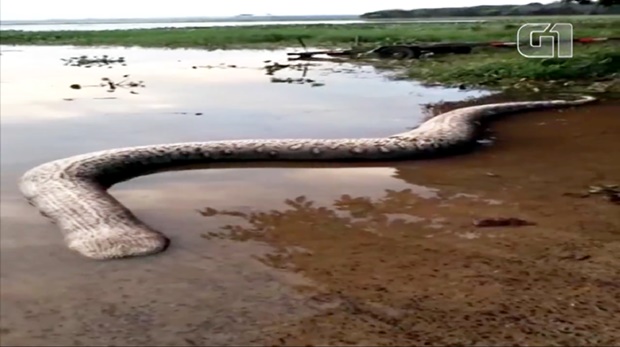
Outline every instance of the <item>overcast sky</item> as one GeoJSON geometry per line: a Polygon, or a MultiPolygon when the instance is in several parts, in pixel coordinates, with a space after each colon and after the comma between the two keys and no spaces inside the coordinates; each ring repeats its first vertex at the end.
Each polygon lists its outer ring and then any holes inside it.
{"type": "Polygon", "coordinates": [[[359,14],[376,10],[391,9],[406,9],[436,7],[458,7],[488,4],[527,4],[536,0],[513,0],[509,1],[493,0],[438,0],[432,1],[380,0],[316,0],[312,1],[304,0],[178,0],[171,1],[123,0],[108,0],[104,1],[84,0],[0,0],[0,19],[5,20],[71,19],[100,18],[143,18],[166,17],[229,16],[245,14],[263,15],[267,14],[280,15],[341,14],[359,14]]]}

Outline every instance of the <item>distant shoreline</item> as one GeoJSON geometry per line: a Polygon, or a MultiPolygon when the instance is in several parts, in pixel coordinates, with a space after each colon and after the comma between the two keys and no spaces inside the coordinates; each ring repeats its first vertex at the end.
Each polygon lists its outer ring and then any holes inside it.
{"type": "Polygon", "coordinates": [[[327,21],[334,20],[360,20],[360,15],[318,15],[314,16],[257,16],[247,17],[243,16],[225,17],[191,17],[181,18],[177,17],[165,18],[130,18],[108,19],[58,19],[36,20],[8,20],[0,21],[0,25],[42,25],[65,24],[112,24],[135,23],[178,23],[201,22],[249,22],[272,21],[312,21],[323,20],[327,21]]]}
{"type": "Polygon", "coordinates": [[[564,16],[587,15],[620,15],[620,5],[615,5],[607,7],[594,4],[581,4],[573,2],[567,3],[560,1],[556,1],[551,3],[543,4],[535,2],[523,5],[515,5],[511,4],[501,5],[484,5],[461,7],[429,8],[421,8],[410,10],[391,9],[364,13],[359,17],[366,19],[409,18],[461,17],[484,17],[507,16],[511,17],[526,16],[564,16]]]}
{"type": "Polygon", "coordinates": [[[170,21],[158,22],[154,21],[138,22],[125,22],[107,23],[99,22],[95,23],[85,22],[59,23],[51,23],[48,21],[31,24],[33,22],[23,22],[19,24],[0,23],[0,31],[6,31],[10,30],[30,32],[91,31],[128,30],[185,29],[186,30],[196,29],[234,27],[267,27],[301,25],[301,26],[324,25],[377,24],[384,23],[395,24],[418,23],[479,23],[484,22],[488,19],[476,19],[466,18],[460,19],[452,18],[450,19],[446,18],[402,20],[395,19],[375,20],[351,19],[325,19],[321,20],[311,19],[305,17],[301,20],[268,20],[264,21],[252,20],[224,21],[225,20],[209,21],[170,21]]]}
{"type": "Polygon", "coordinates": [[[317,26],[354,25],[401,24],[448,24],[481,23],[502,21],[519,22],[524,23],[530,21],[543,19],[549,21],[561,19],[572,21],[594,18],[605,21],[611,19],[620,18],[620,15],[598,15],[594,16],[581,14],[568,16],[559,15],[541,16],[456,16],[408,18],[386,18],[366,19],[353,16],[279,16],[266,17],[262,16],[250,17],[230,17],[235,20],[228,20],[229,16],[225,18],[169,18],[106,20],[108,19],[64,21],[60,20],[25,21],[6,21],[0,22],[0,31],[51,32],[74,31],[142,30],[183,29],[229,28],[239,27],[254,28],[292,26],[297,25],[315,28],[317,26]]]}

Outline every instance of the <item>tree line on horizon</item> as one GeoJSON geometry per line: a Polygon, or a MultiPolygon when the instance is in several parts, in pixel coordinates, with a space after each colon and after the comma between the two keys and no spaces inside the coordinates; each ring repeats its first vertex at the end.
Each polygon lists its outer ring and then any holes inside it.
{"type": "Polygon", "coordinates": [[[533,16],[556,15],[593,15],[620,14],[620,0],[562,0],[548,4],[534,3],[523,5],[485,5],[455,8],[444,8],[422,9],[407,10],[395,9],[370,12],[362,14],[360,17],[366,19],[409,18],[455,17],[507,16],[533,16]]]}
{"type": "Polygon", "coordinates": [[[596,5],[606,7],[610,7],[616,5],[620,5],[620,0],[562,0],[563,3],[570,3],[575,2],[581,5],[596,5]]]}

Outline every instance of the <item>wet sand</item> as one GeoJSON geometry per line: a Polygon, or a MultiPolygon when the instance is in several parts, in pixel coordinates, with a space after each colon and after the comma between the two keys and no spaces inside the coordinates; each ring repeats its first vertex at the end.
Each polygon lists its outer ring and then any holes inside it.
{"type": "MultiPolygon", "coordinates": [[[[28,76],[29,65],[9,65],[3,54],[2,148],[0,262],[0,344],[4,345],[328,345],[563,344],[619,344],[620,326],[613,318],[620,314],[619,207],[599,197],[577,198],[564,193],[579,193],[592,184],[619,182],[619,103],[606,103],[559,112],[533,113],[506,118],[493,126],[497,142],[468,155],[425,162],[224,169],[169,172],[139,178],[114,186],[111,192],[141,218],[173,239],[171,248],[158,256],[111,262],[91,262],[67,250],[57,229],[23,201],[14,184],[21,173],[39,162],[92,150],[150,143],[235,138],[380,136],[404,131],[423,120],[422,104],[468,96],[453,90],[426,89],[406,82],[386,82],[378,75],[331,74],[328,65],[313,76],[325,79],[326,87],[270,84],[261,71],[249,69],[191,69],[191,65],[218,63],[226,53],[185,52],[167,69],[153,69],[169,62],[176,52],[128,50],[129,67],[114,74],[130,73],[146,80],[147,87],[137,96],[96,89],[70,90],[68,84],[100,79],[102,70],[56,67],[57,61],[35,58],[66,56],[66,52],[34,50],[18,59],[40,61],[28,76]],[[517,217],[538,223],[534,226],[510,228],[475,228],[471,220],[486,217],[517,217]],[[113,101],[91,99],[111,95],[119,98],[113,101]]],[[[263,52],[231,62],[242,66],[273,57],[263,52]]]]}
{"type": "Polygon", "coordinates": [[[464,156],[425,162],[397,165],[395,177],[404,181],[436,189],[436,194],[422,197],[414,190],[392,190],[379,197],[342,195],[328,210],[291,204],[292,209],[245,217],[246,223],[235,226],[233,239],[265,240],[273,245],[301,247],[306,251],[264,258],[266,264],[294,269],[324,286],[323,290],[314,293],[313,301],[329,307],[326,312],[275,328],[265,340],[274,345],[595,345],[616,345],[620,343],[620,221],[620,206],[599,197],[574,197],[591,185],[619,182],[620,124],[620,103],[615,102],[560,112],[532,113],[511,117],[493,125],[496,145],[464,156]],[[476,218],[514,217],[533,222],[538,225],[519,227],[477,228],[471,224],[476,218]]]}

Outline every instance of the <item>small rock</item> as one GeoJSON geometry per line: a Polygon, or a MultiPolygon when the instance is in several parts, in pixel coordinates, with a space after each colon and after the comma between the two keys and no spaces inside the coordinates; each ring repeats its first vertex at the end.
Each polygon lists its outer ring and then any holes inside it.
{"type": "Polygon", "coordinates": [[[592,186],[588,187],[587,195],[601,195],[607,200],[615,204],[620,204],[620,187],[616,184],[603,184],[605,185],[592,186]]]}
{"type": "Polygon", "coordinates": [[[512,227],[536,225],[536,223],[517,218],[510,217],[508,218],[491,218],[477,219],[473,221],[473,225],[477,227],[499,227],[508,226],[512,227]]]}
{"type": "Polygon", "coordinates": [[[607,200],[615,204],[620,204],[620,193],[612,193],[614,194],[610,194],[606,195],[607,200]]]}
{"type": "Polygon", "coordinates": [[[568,192],[563,194],[564,196],[578,198],[586,198],[590,196],[590,194],[586,193],[576,193],[568,192]]]}
{"type": "Polygon", "coordinates": [[[578,255],[574,256],[574,258],[575,260],[580,261],[586,260],[591,258],[591,256],[586,254],[582,255],[578,255]]]}

